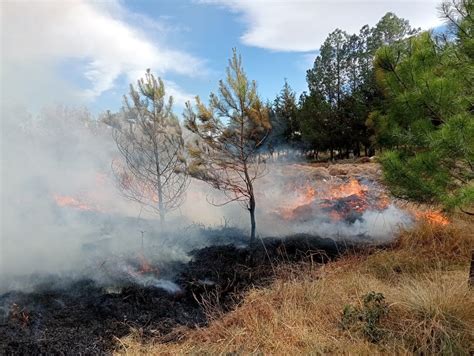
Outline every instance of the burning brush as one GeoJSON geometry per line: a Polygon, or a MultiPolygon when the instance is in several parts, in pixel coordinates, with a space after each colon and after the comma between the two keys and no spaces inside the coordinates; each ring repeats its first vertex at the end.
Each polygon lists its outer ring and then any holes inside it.
{"type": "Polygon", "coordinates": [[[352,223],[361,218],[363,213],[368,210],[375,211],[382,211],[388,208],[389,204],[389,198],[377,184],[366,179],[358,181],[355,177],[345,181],[341,179],[336,179],[328,181],[317,181],[317,187],[312,186],[308,180],[304,183],[303,188],[294,186],[289,188],[296,192],[295,197],[288,205],[277,210],[277,214],[286,220],[293,221],[307,221],[312,220],[317,216],[324,215],[334,222],[341,221],[352,223]]]}
{"type": "Polygon", "coordinates": [[[435,225],[446,226],[450,224],[450,222],[447,217],[442,214],[441,211],[435,210],[428,210],[426,211],[416,210],[412,212],[414,216],[417,220],[425,220],[429,223],[435,225]]]}

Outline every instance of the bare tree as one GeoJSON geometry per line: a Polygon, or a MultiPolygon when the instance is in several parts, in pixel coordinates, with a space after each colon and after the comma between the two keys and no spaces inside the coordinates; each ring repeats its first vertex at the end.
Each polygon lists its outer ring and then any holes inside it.
{"type": "Polygon", "coordinates": [[[171,95],[165,103],[165,88],[161,79],[154,76],[148,68],[145,77],[137,81],[138,90],[131,84],[128,97],[124,95],[124,104],[121,112],[114,115],[109,114],[106,118],[107,123],[114,127],[113,136],[122,159],[113,161],[112,167],[119,187],[124,195],[130,199],[152,208],[159,213],[162,226],[167,213],[179,207],[184,202],[184,196],[187,186],[186,161],[184,155],[184,142],[179,121],[172,111],[173,101],[171,95]]]}
{"type": "Polygon", "coordinates": [[[226,80],[219,83],[219,95],[211,94],[209,106],[205,106],[197,96],[196,101],[196,112],[188,101],[186,105],[185,116],[186,127],[195,134],[196,139],[191,141],[188,145],[188,152],[190,157],[189,170],[190,175],[206,182],[215,188],[224,192],[227,198],[223,203],[214,205],[222,205],[234,201],[242,202],[250,214],[251,226],[251,242],[255,237],[256,226],[255,215],[256,205],[254,187],[255,180],[262,176],[265,167],[264,162],[257,154],[257,150],[264,142],[271,128],[267,107],[259,99],[255,81],[249,82],[243,70],[241,58],[234,49],[233,57],[229,62],[226,80]]]}

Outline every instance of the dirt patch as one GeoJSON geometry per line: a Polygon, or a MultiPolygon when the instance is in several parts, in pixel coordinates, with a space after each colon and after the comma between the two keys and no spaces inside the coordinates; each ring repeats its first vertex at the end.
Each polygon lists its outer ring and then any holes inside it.
{"type": "MultiPolygon", "coordinates": [[[[299,176],[310,177],[315,180],[328,180],[334,177],[341,177],[364,178],[376,181],[380,181],[382,176],[382,172],[380,164],[374,162],[370,161],[358,162],[336,163],[332,164],[327,162],[293,164],[281,165],[282,174],[286,176],[289,174],[297,177],[299,176]]],[[[278,166],[276,166],[278,173],[278,166]]]]}

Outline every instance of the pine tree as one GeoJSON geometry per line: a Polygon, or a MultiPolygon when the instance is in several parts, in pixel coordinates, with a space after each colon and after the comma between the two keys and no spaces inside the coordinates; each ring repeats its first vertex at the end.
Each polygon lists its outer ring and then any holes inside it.
{"type": "Polygon", "coordinates": [[[296,94],[285,79],[284,85],[282,89],[279,94],[276,98],[274,102],[274,111],[275,115],[281,119],[285,126],[285,130],[283,134],[286,141],[292,143],[299,142],[301,135],[297,118],[297,111],[296,94]]]}
{"type": "Polygon", "coordinates": [[[311,127],[307,119],[301,131],[304,140],[310,140],[314,146],[315,129],[326,130],[323,135],[327,144],[326,149],[330,151],[332,159],[334,150],[345,151],[346,156],[352,151],[355,155],[359,155],[361,144],[367,153],[373,152],[371,138],[374,134],[373,129],[373,116],[369,116],[370,112],[380,105],[380,92],[376,84],[373,64],[373,59],[376,51],[380,46],[397,42],[417,31],[411,28],[407,21],[398,17],[391,13],[387,13],[372,29],[367,25],[362,27],[358,34],[349,35],[338,29],[331,33],[324,42],[320,50],[320,54],[315,60],[313,68],[307,71],[307,78],[309,93],[305,101],[306,105],[303,116],[307,116],[310,108],[316,106],[307,102],[323,98],[329,105],[329,110],[324,118],[312,120],[317,127],[311,127]]]}
{"type": "Polygon", "coordinates": [[[472,31],[459,31],[456,41],[444,42],[437,41],[430,33],[426,32],[415,37],[381,48],[377,53],[375,64],[378,81],[386,94],[385,109],[373,114],[379,134],[392,149],[382,157],[385,178],[395,195],[427,203],[442,203],[447,210],[456,207],[467,209],[474,201],[474,150],[473,87],[474,63],[468,52],[463,51],[463,45],[473,39],[473,16],[460,16],[456,24],[458,28],[470,28],[472,31]]]}
{"type": "Polygon", "coordinates": [[[219,83],[219,95],[211,93],[208,107],[197,96],[195,110],[188,101],[185,113],[186,126],[196,137],[187,145],[190,158],[189,171],[192,176],[209,184],[216,189],[223,191],[227,198],[222,204],[226,204],[233,201],[241,201],[250,214],[251,228],[250,241],[254,242],[256,231],[256,221],[255,217],[256,205],[254,183],[264,173],[265,163],[256,152],[263,144],[271,129],[267,108],[259,99],[256,82],[248,80],[242,66],[241,58],[234,48],[233,57],[229,61],[226,80],[219,83]]]}
{"type": "Polygon", "coordinates": [[[131,84],[129,96],[124,96],[124,105],[121,113],[113,115],[109,113],[105,119],[108,124],[114,127],[113,136],[122,159],[114,161],[112,165],[118,185],[124,195],[128,198],[153,209],[159,213],[161,224],[164,224],[166,214],[177,208],[182,204],[187,186],[186,163],[184,155],[184,142],[180,125],[178,119],[172,110],[173,100],[171,96],[165,102],[165,88],[161,79],[154,76],[148,69],[144,77],[137,82],[138,90],[131,84]]]}

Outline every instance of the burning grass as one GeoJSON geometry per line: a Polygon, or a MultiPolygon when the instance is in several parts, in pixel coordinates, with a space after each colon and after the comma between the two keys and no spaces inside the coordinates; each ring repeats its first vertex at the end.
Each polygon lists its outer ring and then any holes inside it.
{"type": "Polygon", "coordinates": [[[98,210],[96,208],[81,200],[77,198],[69,196],[63,195],[54,194],[53,196],[54,200],[59,207],[69,207],[84,211],[94,211],[98,210]]]}
{"type": "Polygon", "coordinates": [[[166,343],[158,341],[144,343],[136,332],[122,339],[124,353],[131,354],[222,354],[228,353],[259,354],[449,354],[468,355],[474,351],[474,295],[467,285],[470,255],[474,240],[473,221],[455,217],[450,224],[438,224],[428,218],[422,219],[413,229],[402,231],[394,245],[388,249],[382,249],[366,255],[352,254],[342,259],[317,268],[308,263],[285,266],[278,269],[277,278],[269,288],[257,288],[249,291],[240,305],[233,311],[214,319],[208,327],[190,330],[181,334],[181,341],[166,343]],[[364,301],[372,291],[383,294],[385,311],[378,320],[363,319],[352,324],[342,317],[344,310],[364,310],[367,306],[364,301]],[[367,328],[379,336],[377,340],[367,338],[367,328]]]}
{"type": "Polygon", "coordinates": [[[316,217],[325,216],[332,222],[336,222],[343,221],[353,223],[355,216],[361,217],[364,212],[368,211],[381,212],[387,209],[390,205],[390,201],[387,195],[376,181],[365,178],[332,177],[314,182],[309,174],[298,179],[288,182],[286,189],[292,193],[284,206],[276,209],[276,214],[285,220],[290,221],[313,221],[316,217]]]}

